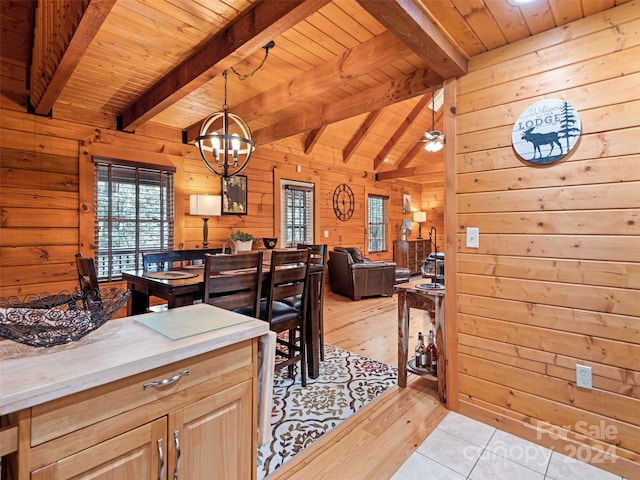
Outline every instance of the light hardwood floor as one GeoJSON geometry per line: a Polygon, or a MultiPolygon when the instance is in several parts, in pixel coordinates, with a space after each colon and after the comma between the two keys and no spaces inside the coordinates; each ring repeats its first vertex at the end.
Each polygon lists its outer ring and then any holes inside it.
{"type": "MultiPolygon", "coordinates": [[[[409,377],[407,388],[394,387],[342,424],[274,473],[268,480],[315,479],[389,479],[416,449],[446,414],[446,409],[438,401],[435,383],[413,375],[409,377]]],[[[325,342],[397,367],[397,296],[365,299],[355,302],[326,290],[324,312],[325,342]]],[[[423,324],[423,312],[412,310],[410,345],[423,324]]]]}

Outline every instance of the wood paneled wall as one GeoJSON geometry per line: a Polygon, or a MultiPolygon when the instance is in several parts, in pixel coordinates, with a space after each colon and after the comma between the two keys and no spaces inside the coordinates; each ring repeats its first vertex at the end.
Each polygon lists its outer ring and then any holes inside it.
{"type": "MultiPolygon", "coordinates": [[[[175,249],[202,247],[202,218],[188,215],[189,195],[195,193],[221,193],[220,178],[207,170],[194,147],[180,143],[180,132],[148,126],[135,134],[120,132],[107,127],[116,123],[102,118],[99,125],[72,122],[46,117],[26,113],[3,95],[0,111],[0,209],[2,216],[0,227],[0,296],[71,290],[77,286],[74,253],[92,255],[95,248],[94,233],[94,172],[91,155],[144,161],[165,162],[175,165],[176,221],[175,249]]],[[[417,209],[420,204],[420,187],[416,184],[398,181],[377,182],[372,171],[367,171],[365,166],[335,165],[330,155],[315,152],[308,156],[291,148],[276,145],[271,148],[258,148],[245,172],[248,178],[248,215],[227,215],[209,219],[209,242],[212,247],[220,246],[237,229],[249,231],[257,237],[280,236],[274,221],[274,170],[282,177],[308,181],[317,185],[318,213],[315,242],[359,247],[366,252],[367,236],[365,209],[367,193],[387,194],[390,200],[390,228],[389,251],[371,256],[371,258],[392,260],[391,241],[397,237],[402,217],[402,194],[411,193],[417,209]],[[332,202],[333,192],[338,183],[350,183],[356,198],[355,214],[349,221],[341,222],[334,216],[332,202]],[[329,232],[329,237],[322,236],[325,230],[329,232]]],[[[85,121],[92,116],[87,113],[79,116],[85,121]]]]}
{"type": "Polygon", "coordinates": [[[457,82],[456,231],[457,239],[457,312],[453,318],[457,321],[459,390],[453,402],[461,412],[632,479],[640,472],[640,200],[640,101],[640,3],[631,3],[471,59],[470,73],[457,82]],[[559,163],[536,167],[519,160],[511,146],[511,128],[523,109],[544,98],[563,98],[577,108],[582,122],[582,135],[574,151],[559,163]],[[576,363],[593,368],[593,390],[576,388],[576,363]],[[465,246],[465,227],[480,227],[480,249],[470,249],[465,246]]]}

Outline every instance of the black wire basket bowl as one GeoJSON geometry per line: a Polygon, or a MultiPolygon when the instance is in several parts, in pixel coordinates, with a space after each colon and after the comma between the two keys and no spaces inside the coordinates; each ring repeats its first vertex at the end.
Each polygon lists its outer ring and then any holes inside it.
{"type": "Polygon", "coordinates": [[[78,340],[106,323],[128,300],[130,293],[127,289],[106,288],[91,290],[87,293],[63,291],[57,294],[44,293],[37,295],[28,295],[22,299],[16,296],[0,298],[0,337],[35,347],[50,347],[78,340]]]}

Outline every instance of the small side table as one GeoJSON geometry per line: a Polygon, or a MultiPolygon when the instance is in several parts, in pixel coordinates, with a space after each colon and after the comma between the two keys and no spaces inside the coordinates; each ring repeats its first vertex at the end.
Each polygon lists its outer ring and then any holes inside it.
{"type": "Polygon", "coordinates": [[[438,350],[437,377],[432,375],[425,375],[438,383],[438,391],[439,399],[442,403],[446,403],[446,386],[445,377],[446,371],[444,325],[444,306],[445,288],[421,288],[421,285],[429,284],[428,280],[423,279],[400,284],[394,287],[398,295],[398,385],[405,388],[407,384],[407,370],[417,374],[424,375],[416,370],[409,369],[407,365],[409,351],[408,351],[410,308],[415,308],[428,311],[435,311],[435,327],[436,345],[438,350]]]}

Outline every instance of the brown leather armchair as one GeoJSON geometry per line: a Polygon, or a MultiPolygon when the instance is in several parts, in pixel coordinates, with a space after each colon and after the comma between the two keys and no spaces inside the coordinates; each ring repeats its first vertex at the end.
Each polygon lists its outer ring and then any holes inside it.
{"type": "Polygon", "coordinates": [[[330,285],[333,292],[350,297],[353,300],[359,300],[363,297],[381,295],[392,296],[394,292],[393,286],[396,281],[396,264],[392,262],[378,261],[372,261],[364,257],[358,248],[352,247],[334,247],[334,250],[329,252],[328,272],[330,285]]]}

